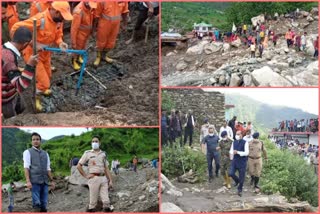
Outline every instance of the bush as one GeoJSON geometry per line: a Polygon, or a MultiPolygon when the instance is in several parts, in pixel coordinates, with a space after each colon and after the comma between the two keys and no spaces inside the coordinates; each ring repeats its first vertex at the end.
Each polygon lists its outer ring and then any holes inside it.
{"type": "Polygon", "coordinates": [[[181,175],[184,174],[184,169],[186,173],[187,172],[191,169],[198,175],[199,175],[200,180],[206,172],[207,166],[206,158],[205,157],[202,153],[193,151],[187,148],[175,148],[165,147],[167,148],[163,148],[162,155],[162,173],[169,177],[176,177],[181,175]]]}
{"type": "Polygon", "coordinates": [[[316,175],[315,175],[313,167],[307,164],[305,160],[298,156],[287,150],[280,150],[276,148],[269,140],[263,140],[266,146],[268,154],[268,164],[264,163],[262,174],[261,185],[262,190],[264,193],[271,194],[279,192],[283,195],[288,199],[295,197],[296,198],[303,201],[307,201],[314,206],[318,206],[318,180],[316,175]]]}

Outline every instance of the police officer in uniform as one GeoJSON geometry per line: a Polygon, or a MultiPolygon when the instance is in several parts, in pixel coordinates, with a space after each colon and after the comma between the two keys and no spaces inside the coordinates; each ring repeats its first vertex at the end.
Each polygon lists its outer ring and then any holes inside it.
{"type": "Polygon", "coordinates": [[[215,161],[215,167],[216,165],[215,171],[217,178],[218,176],[220,165],[220,156],[219,149],[220,151],[219,142],[219,138],[218,136],[214,134],[214,128],[213,126],[209,126],[209,133],[203,140],[202,144],[204,147],[205,143],[207,147],[207,160],[208,164],[209,182],[211,183],[213,179],[212,164],[213,158],[215,161]]]}
{"type": "Polygon", "coordinates": [[[224,177],[224,181],[223,185],[227,185],[226,186],[229,190],[231,187],[231,179],[228,174],[228,170],[230,167],[231,162],[229,153],[233,140],[233,138],[229,136],[228,135],[227,131],[223,131],[221,134],[221,138],[219,142],[219,145],[221,149],[221,173],[224,177]]]}
{"type": "Polygon", "coordinates": [[[238,186],[238,194],[241,198],[242,196],[242,191],[243,185],[245,178],[246,169],[247,161],[247,157],[249,153],[249,149],[248,142],[242,139],[242,135],[241,130],[237,131],[235,136],[235,140],[232,144],[229,153],[234,156],[233,157],[229,173],[229,176],[232,177],[235,182],[235,186],[238,186]],[[240,172],[239,173],[239,177],[235,175],[236,171],[240,172]]]}
{"type": "Polygon", "coordinates": [[[259,137],[259,132],[257,132],[253,134],[253,140],[249,142],[249,156],[248,163],[249,173],[251,176],[252,185],[254,183],[255,191],[257,194],[260,190],[260,189],[258,185],[262,169],[262,152],[266,161],[267,159],[267,153],[264,147],[263,142],[258,139],[259,137]]]}
{"type": "Polygon", "coordinates": [[[112,208],[110,206],[110,201],[108,193],[108,187],[112,187],[112,179],[111,174],[108,167],[108,162],[106,157],[106,153],[100,149],[100,139],[97,135],[92,138],[92,150],[85,151],[78,163],[77,167],[81,175],[88,179],[88,183],[90,194],[90,201],[89,206],[87,212],[96,212],[96,207],[98,200],[99,194],[103,204],[103,212],[112,212],[112,208]],[[88,174],[85,173],[82,167],[86,163],[88,163],[88,174]]]}

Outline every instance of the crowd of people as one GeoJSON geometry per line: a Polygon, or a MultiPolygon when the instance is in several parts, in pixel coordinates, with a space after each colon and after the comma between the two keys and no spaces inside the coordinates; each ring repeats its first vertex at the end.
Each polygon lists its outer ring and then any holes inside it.
{"type": "Polygon", "coordinates": [[[318,118],[312,118],[310,119],[304,119],[296,120],[298,119],[288,120],[283,120],[279,122],[278,121],[279,125],[277,128],[273,128],[272,131],[277,132],[275,131],[286,132],[314,132],[312,133],[318,132],[318,118]]]}
{"type": "Polygon", "coordinates": [[[267,137],[276,145],[278,149],[287,149],[293,153],[298,155],[300,156],[307,161],[307,163],[313,166],[314,168],[315,174],[318,175],[318,166],[319,162],[318,157],[318,151],[319,147],[320,146],[311,144],[304,142],[300,142],[299,139],[293,137],[288,135],[284,137],[272,136],[271,135],[267,137]]]}
{"type": "MultiPolygon", "coordinates": [[[[52,96],[51,86],[52,72],[53,68],[51,58],[52,52],[45,50],[45,47],[58,47],[62,52],[66,52],[70,49],[79,50],[87,50],[90,46],[88,43],[90,37],[95,37],[95,53],[88,50],[88,55],[96,54],[93,64],[94,67],[98,68],[103,60],[110,64],[116,61],[110,57],[110,51],[114,49],[119,34],[126,32],[127,25],[129,17],[129,3],[122,1],[99,2],[93,1],[83,1],[70,3],[66,1],[35,1],[31,3],[29,8],[30,14],[29,18],[25,20],[20,20],[17,4],[21,2],[14,1],[10,2],[2,2],[2,95],[2,111],[4,118],[9,118],[21,113],[24,111],[25,107],[21,94],[25,89],[29,87],[35,75],[36,83],[34,110],[42,113],[43,107],[41,101],[41,96],[52,96]],[[71,41],[64,41],[64,23],[71,22],[70,33],[71,41]],[[32,43],[34,18],[36,21],[36,44],[32,43]],[[24,68],[18,68],[18,62],[22,58],[26,64],[24,68]],[[35,45],[37,54],[32,52],[35,45]]],[[[141,8],[130,39],[124,43],[128,45],[136,39],[136,34],[146,20],[158,15],[159,11],[159,2],[140,2],[141,8]]],[[[74,70],[79,71],[84,61],[81,55],[73,53],[71,59],[71,65],[74,70]]]]}
{"type": "MultiPolygon", "coordinates": [[[[271,41],[274,47],[277,47],[278,40],[283,36],[274,30],[275,23],[279,20],[279,16],[276,12],[273,19],[269,15],[265,15],[265,22],[258,21],[255,25],[242,24],[238,26],[233,25],[231,32],[223,32],[218,29],[213,29],[215,30],[209,32],[207,36],[211,37],[211,42],[226,42],[230,43],[235,41],[240,40],[243,46],[250,49],[250,54],[251,58],[256,58],[256,52],[257,50],[261,59],[263,52],[268,46],[268,42],[271,41]]],[[[286,40],[288,48],[295,48],[298,52],[306,50],[307,40],[307,32],[296,32],[292,29],[290,27],[286,33],[285,32],[284,39],[286,40]]],[[[318,52],[319,42],[318,37],[313,41],[313,45],[315,50],[314,54],[314,58],[318,58],[318,52]]],[[[202,32],[197,32],[195,29],[193,32],[194,36],[201,40],[206,34],[202,32]]],[[[296,11],[292,17],[292,21],[299,16],[299,11],[296,11]]]]}

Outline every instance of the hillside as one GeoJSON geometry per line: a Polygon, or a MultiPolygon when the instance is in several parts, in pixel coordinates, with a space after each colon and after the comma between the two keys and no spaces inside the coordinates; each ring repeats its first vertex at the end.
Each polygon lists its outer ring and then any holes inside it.
{"type": "Polygon", "coordinates": [[[193,29],[193,24],[195,23],[204,22],[212,24],[215,27],[221,28],[226,21],[226,17],[224,16],[223,12],[226,8],[230,6],[230,3],[224,2],[209,3],[207,2],[196,3],[182,2],[164,2],[161,4],[162,10],[161,8],[162,15],[161,19],[162,23],[162,31],[168,31],[169,28],[177,29],[179,32],[184,33],[193,29]]]}
{"type": "Polygon", "coordinates": [[[225,97],[225,103],[235,105],[236,108],[230,109],[230,115],[237,115],[239,121],[253,121],[254,127],[267,131],[277,126],[279,121],[289,119],[305,119],[316,118],[319,116],[305,112],[300,109],[287,107],[283,106],[276,106],[265,104],[243,95],[237,94],[229,94],[227,93],[225,97]]]}
{"type": "Polygon", "coordinates": [[[162,2],[162,31],[167,31],[171,28],[180,33],[184,33],[192,30],[194,22],[198,23],[203,21],[212,25],[223,31],[230,31],[233,23],[240,25],[244,23],[251,23],[251,17],[259,15],[262,13],[273,14],[276,12],[281,13],[287,13],[296,10],[296,8],[309,11],[312,7],[317,7],[317,2],[239,2],[235,3],[229,2],[187,2],[162,2]]]}
{"type": "MultiPolygon", "coordinates": [[[[64,176],[70,174],[69,162],[72,157],[81,157],[84,151],[91,149],[91,140],[92,136],[97,135],[101,137],[102,146],[101,147],[107,154],[109,162],[113,159],[119,159],[123,168],[132,158],[134,154],[141,158],[153,159],[158,157],[158,129],[144,128],[146,129],[129,129],[121,128],[108,129],[94,128],[93,130],[82,134],[79,136],[61,136],[57,139],[53,138],[42,145],[42,149],[46,150],[49,153],[51,161],[51,165],[54,175],[60,175],[64,176]]],[[[23,179],[22,158],[23,151],[31,146],[30,138],[31,138],[29,133],[20,130],[16,128],[4,128],[2,131],[2,164],[3,174],[2,178],[3,182],[7,182],[10,178],[16,181],[23,179]]]]}

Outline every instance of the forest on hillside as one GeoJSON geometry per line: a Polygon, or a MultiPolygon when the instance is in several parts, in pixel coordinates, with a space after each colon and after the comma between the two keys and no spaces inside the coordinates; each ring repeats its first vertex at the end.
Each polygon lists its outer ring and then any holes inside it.
{"type": "Polygon", "coordinates": [[[226,31],[230,31],[234,22],[237,26],[244,23],[250,24],[252,17],[262,14],[274,15],[275,11],[280,14],[289,13],[297,9],[309,11],[313,7],[318,7],[318,2],[231,2],[207,2],[203,3],[193,2],[162,2],[162,15],[161,19],[162,23],[162,31],[168,31],[169,28],[174,29],[182,33],[193,30],[193,23],[206,22],[221,30],[226,31]]]}
{"type": "MultiPolygon", "coordinates": [[[[91,138],[98,135],[101,139],[101,149],[106,151],[108,160],[111,164],[111,159],[119,159],[123,167],[129,160],[130,162],[135,154],[139,158],[153,159],[158,158],[159,149],[158,138],[158,129],[148,128],[111,128],[107,129],[99,128],[93,128],[92,131],[85,132],[78,136],[73,135],[69,136],[57,136],[51,139],[43,141],[41,148],[49,153],[51,163],[51,167],[55,176],[67,176],[70,172],[69,161],[74,157],[81,157],[85,150],[91,150],[91,138]]],[[[22,157],[23,151],[31,147],[31,133],[26,132],[16,128],[2,128],[2,181],[7,182],[11,180],[18,181],[24,179],[23,172],[23,166],[22,157]]]]}

